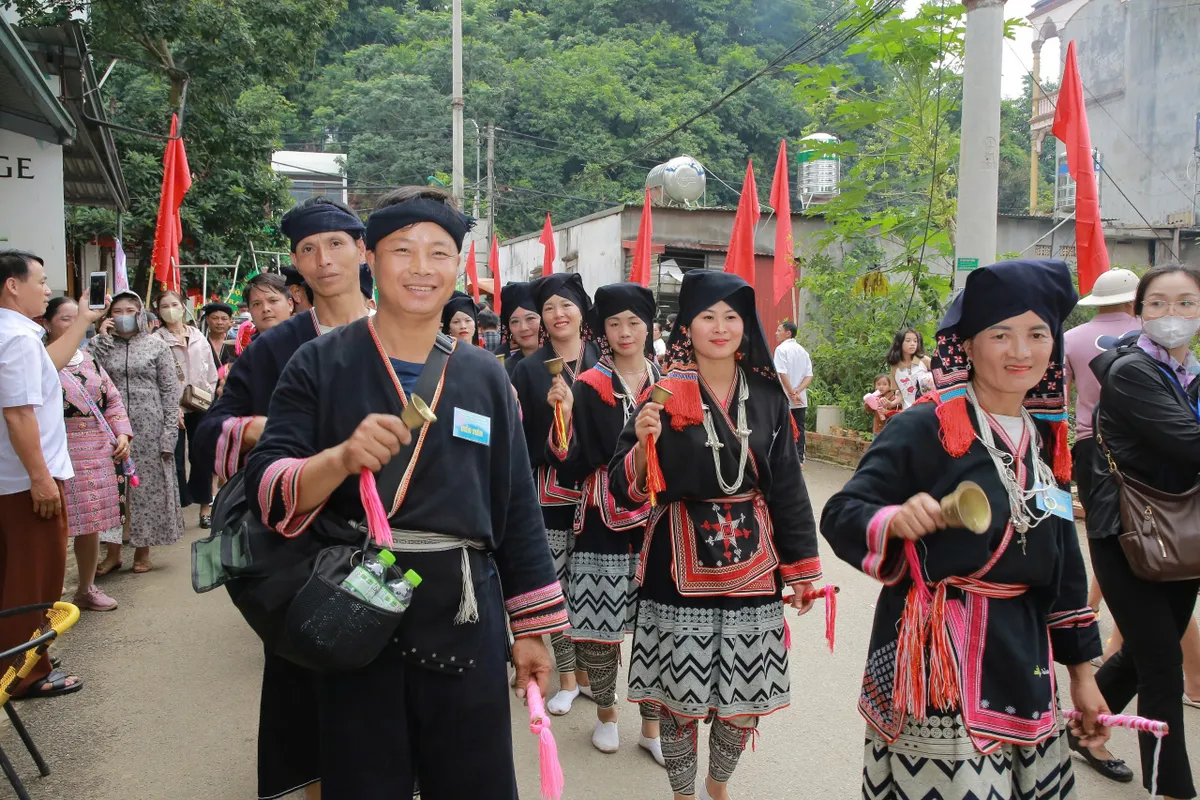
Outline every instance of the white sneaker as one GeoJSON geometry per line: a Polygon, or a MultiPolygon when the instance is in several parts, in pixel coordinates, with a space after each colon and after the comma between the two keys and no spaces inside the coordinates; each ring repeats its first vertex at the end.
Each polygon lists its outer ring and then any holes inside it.
{"type": "Polygon", "coordinates": [[[600,752],[608,754],[616,753],[619,749],[619,741],[618,724],[614,722],[604,722],[597,720],[592,737],[592,743],[600,752]]]}
{"type": "Polygon", "coordinates": [[[561,690],[554,695],[546,704],[547,711],[551,714],[557,716],[561,716],[566,714],[570,711],[574,701],[580,693],[579,688],[569,691],[565,690],[561,690]]]}
{"type": "Polygon", "coordinates": [[[639,741],[639,746],[650,753],[659,766],[666,768],[665,760],[662,753],[661,741],[659,737],[652,738],[644,736],[640,736],[639,741]]]}

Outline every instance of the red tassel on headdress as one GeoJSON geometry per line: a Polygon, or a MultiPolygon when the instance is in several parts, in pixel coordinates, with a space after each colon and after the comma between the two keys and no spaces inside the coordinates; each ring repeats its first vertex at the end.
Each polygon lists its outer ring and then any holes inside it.
{"type": "Polygon", "coordinates": [[[579,375],[578,380],[586,384],[596,391],[602,401],[611,407],[616,407],[616,400],[611,376],[607,376],[598,369],[592,368],[579,375]]]}
{"type": "Polygon", "coordinates": [[[974,441],[975,432],[970,420],[968,402],[965,394],[939,403],[936,412],[940,425],[939,437],[947,453],[956,458],[966,454],[974,441]]]}
{"type": "Polygon", "coordinates": [[[1068,442],[1068,424],[1065,419],[1051,423],[1050,427],[1054,441],[1052,445],[1053,471],[1057,480],[1063,483],[1070,483],[1072,476],[1072,462],[1068,442]]]}

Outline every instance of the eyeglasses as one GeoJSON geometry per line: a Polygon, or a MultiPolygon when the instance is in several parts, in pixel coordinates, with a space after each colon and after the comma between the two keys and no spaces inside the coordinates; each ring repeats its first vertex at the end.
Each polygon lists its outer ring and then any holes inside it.
{"type": "Polygon", "coordinates": [[[1148,300],[1143,303],[1143,316],[1155,318],[1167,315],[1172,309],[1179,317],[1194,318],[1200,315],[1200,301],[1192,299],[1185,299],[1174,301],[1166,301],[1165,300],[1148,300]]]}

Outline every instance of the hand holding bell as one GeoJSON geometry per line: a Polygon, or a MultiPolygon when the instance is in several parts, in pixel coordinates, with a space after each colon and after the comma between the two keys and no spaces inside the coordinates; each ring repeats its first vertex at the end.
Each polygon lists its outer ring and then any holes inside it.
{"type": "Polygon", "coordinates": [[[992,516],[989,502],[985,492],[979,485],[971,481],[962,481],[955,490],[940,501],[942,516],[949,527],[966,529],[976,534],[986,533],[991,525],[992,516]]]}

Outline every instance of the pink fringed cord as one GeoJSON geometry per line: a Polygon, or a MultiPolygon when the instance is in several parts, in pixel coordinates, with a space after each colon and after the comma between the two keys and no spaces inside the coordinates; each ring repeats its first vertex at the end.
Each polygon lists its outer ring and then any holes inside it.
{"type": "MultiPolygon", "coordinates": [[[[836,595],[840,591],[839,587],[830,584],[818,589],[807,590],[802,595],[802,600],[808,602],[824,598],[826,602],[825,612],[826,628],[825,634],[831,654],[834,650],[837,604],[836,595]]],[[[786,650],[791,650],[792,640],[790,626],[785,614],[784,621],[783,643],[786,650]]],[[[788,601],[784,597],[785,609],[788,601]]]]}
{"type": "Polygon", "coordinates": [[[539,740],[539,750],[541,793],[545,800],[560,800],[565,786],[565,781],[557,750],[556,742],[550,729],[550,720],[545,710],[543,699],[536,682],[530,680],[526,687],[526,696],[530,717],[530,730],[539,740]]]}
{"type": "MultiPolygon", "coordinates": [[[[1158,797],[1157,786],[1159,763],[1163,738],[1170,733],[1168,723],[1131,715],[1111,714],[1102,713],[1097,715],[1096,721],[1100,724],[1109,727],[1121,727],[1151,734],[1156,738],[1156,742],[1151,780],[1150,794],[1151,798],[1158,797]]],[[[1062,710],[1063,717],[1073,721],[1083,721],[1082,713],[1074,709],[1062,710]]]]}
{"type": "Polygon", "coordinates": [[[389,521],[379,496],[374,475],[369,469],[363,468],[360,478],[360,498],[367,516],[367,523],[370,534],[378,546],[390,550],[394,544],[389,521]]]}

